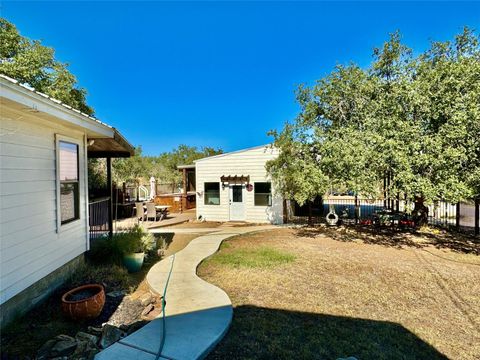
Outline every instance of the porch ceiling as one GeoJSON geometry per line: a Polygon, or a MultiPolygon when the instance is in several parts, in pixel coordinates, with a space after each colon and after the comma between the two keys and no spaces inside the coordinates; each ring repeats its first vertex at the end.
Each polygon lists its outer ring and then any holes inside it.
{"type": "Polygon", "coordinates": [[[93,140],[93,144],[88,146],[87,154],[89,158],[105,158],[110,157],[114,158],[125,157],[129,157],[134,155],[135,150],[133,146],[114,128],[114,138],[89,138],[89,142],[93,140]]]}

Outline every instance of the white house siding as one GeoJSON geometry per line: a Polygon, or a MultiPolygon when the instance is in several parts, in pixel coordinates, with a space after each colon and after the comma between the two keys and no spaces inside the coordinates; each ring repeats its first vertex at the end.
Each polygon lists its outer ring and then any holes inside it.
{"type": "MultiPolygon", "coordinates": [[[[230,217],[229,196],[229,188],[222,189],[220,178],[222,175],[241,176],[239,175],[250,176],[250,183],[271,181],[267,174],[265,167],[267,161],[278,157],[278,150],[273,149],[269,146],[262,146],[203,159],[196,161],[196,189],[197,193],[196,210],[197,218],[200,216],[208,221],[229,221],[230,217]],[[220,182],[220,205],[205,205],[203,195],[205,182],[220,182]]],[[[272,183],[272,206],[254,206],[254,191],[244,191],[245,201],[245,221],[256,223],[272,223],[279,224],[283,222],[283,204],[282,197],[276,193],[272,183]]]]}
{"type": "Polygon", "coordinates": [[[71,260],[82,254],[87,248],[87,231],[86,208],[87,196],[85,188],[86,180],[86,164],[84,135],[82,131],[65,127],[55,122],[36,117],[34,112],[21,112],[3,107],[0,111],[0,263],[0,305],[71,260]],[[57,134],[74,139],[79,142],[80,219],[65,225],[57,232],[56,165],[55,138],[57,134]]]}

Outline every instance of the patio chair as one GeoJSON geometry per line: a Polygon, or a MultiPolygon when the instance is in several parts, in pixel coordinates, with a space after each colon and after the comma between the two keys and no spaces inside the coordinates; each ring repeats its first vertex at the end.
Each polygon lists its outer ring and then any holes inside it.
{"type": "Polygon", "coordinates": [[[143,207],[143,203],[141,202],[137,202],[135,203],[136,215],[137,219],[140,220],[145,221],[146,219],[146,214],[143,207]]]}
{"type": "Polygon", "coordinates": [[[157,220],[157,212],[155,207],[155,203],[151,202],[146,204],[147,208],[147,220],[153,218],[156,222],[157,220]]]}

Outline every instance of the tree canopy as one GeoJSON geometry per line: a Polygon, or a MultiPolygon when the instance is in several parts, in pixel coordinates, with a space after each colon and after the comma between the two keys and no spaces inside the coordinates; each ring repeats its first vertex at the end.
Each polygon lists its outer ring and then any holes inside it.
{"type": "Polygon", "coordinates": [[[478,35],[466,27],[453,41],[431,43],[431,48],[416,57],[402,42],[399,32],[391,34],[389,40],[373,51],[374,61],[366,70],[355,64],[339,65],[327,76],[319,80],[312,87],[300,86],[296,94],[301,110],[294,122],[286,124],[281,132],[273,132],[275,146],[281,150],[280,156],[266,165],[282,194],[302,204],[337,187],[344,186],[357,193],[371,197],[378,196],[384,177],[388,175],[392,178],[388,191],[392,194],[401,194],[412,200],[419,197],[427,202],[443,199],[452,203],[480,195],[480,51],[478,35]]]}
{"type": "Polygon", "coordinates": [[[31,40],[21,35],[15,25],[0,17],[0,73],[8,76],[22,83],[27,84],[35,89],[52,97],[88,115],[93,115],[94,111],[86,102],[86,90],[78,86],[76,77],[68,70],[68,64],[59,61],[55,59],[55,52],[53,48],[44,46],[37,40],[31,40]]]}
{"type": "Polygon", "coordinates": [[[223,153],[222,149],[216,149],[209,147],[198,148],[194,146],[190,146],[182,144],[175,148],[169,152],[164,152],[156,156],[142,156],[142,147],[137,147],[133,157],[122,159],[116,159],[112,162],[113,174],[114,179],[118,184],[125,182],[136,184],[142,183],[147,184],[151,176],[154,176],[159,183],[171,184],[173,189],[180,186],[182,179],[181,174],[177,168],[178,165],[192,164],[194,160],[223,153]]]}

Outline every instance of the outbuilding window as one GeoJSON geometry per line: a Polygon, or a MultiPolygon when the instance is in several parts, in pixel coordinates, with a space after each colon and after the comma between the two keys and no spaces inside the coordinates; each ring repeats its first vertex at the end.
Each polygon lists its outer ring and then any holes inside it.
{"type": "Polygon", "coordinates": [[[255,182],[254,185],[254,205],[257,206],[271,206],[272,204],[271,183],[269,182],[255,182]]]}
{"type": "Polygon", "coordinates": [[[204,204],[207,205],[220,205],[220,183],[218,182],[205,182],[204,185],[204,204]]]}
{"type": "Polygon", "coordinates": [[[59,177],[59,197],[60,221],[61,225],[68,223],[80,218],[79,203],[80,198],[79,193],[79,146],[77,144],[61,140],[58,143],[58,150],[57,152],[58,160],[57,164],[59,177]]]}

